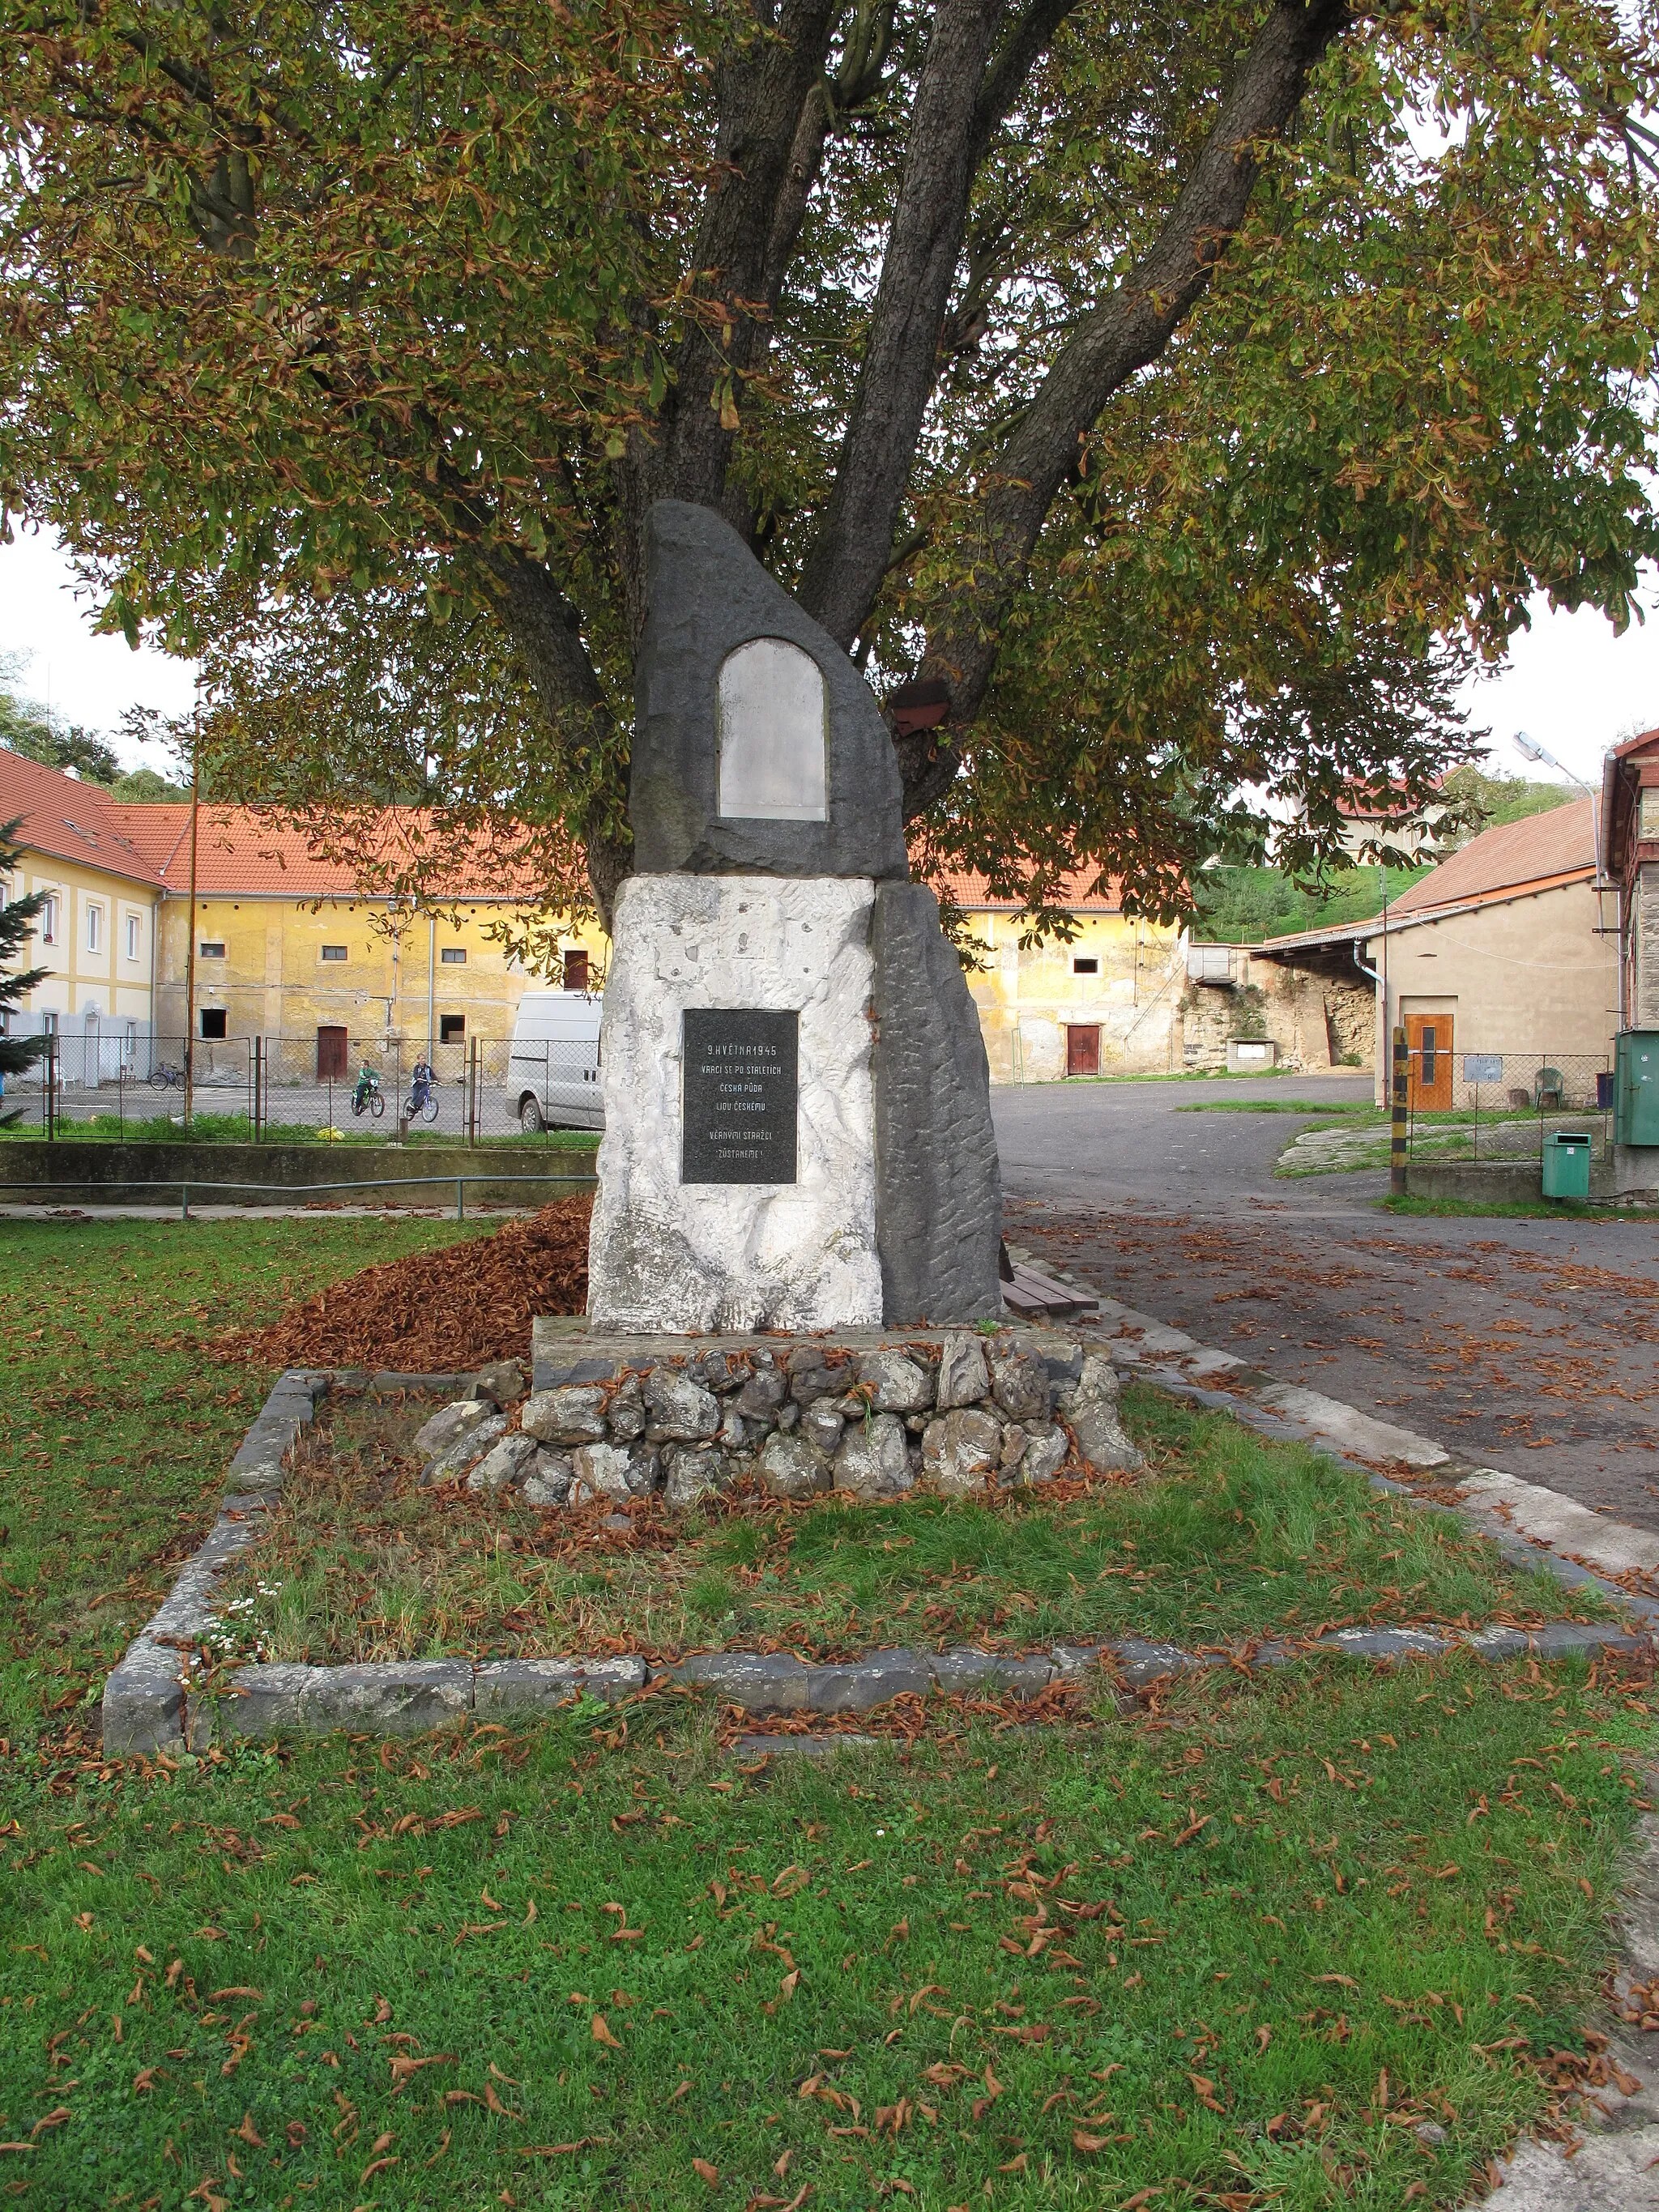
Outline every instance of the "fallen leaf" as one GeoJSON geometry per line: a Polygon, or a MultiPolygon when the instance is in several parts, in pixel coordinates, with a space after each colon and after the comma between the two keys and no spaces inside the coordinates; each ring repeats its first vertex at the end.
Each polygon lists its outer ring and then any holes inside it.
{"type": "Polygon", "coordinates": [[[264,2139],[259,2136],[252,2122],[251,2111],[245,2111],[240,2126],[231,2132],[252,2148],[261,2148],[264,2147],[264,2139]]]}
{"type": "Polygon", "coordinates": [[[1073,2130],[1072,2139],[1073,2147],[1080,2152],[1093,2154],[1104,2150],[1109,2147],[1112,2140],[1109,2136],[1092,2134],[1079,2129],[1073,2130]]]}
{"type": "Polygon", "coordinates": [[[623,2046],[612,2033],[603,2014],[596,2011],[592,2017],[591,2033],[593,2040],[613,2049],[621,2050],[623,2046]]]}
{"type": "Polygon", "coordinates": [[[711,2187],[717,2186],[720,2180],[719,2171],[712,2163],[700,2157],[694,2157],[691,2161],[694,2169],[702,2180],[711,2187]]]}

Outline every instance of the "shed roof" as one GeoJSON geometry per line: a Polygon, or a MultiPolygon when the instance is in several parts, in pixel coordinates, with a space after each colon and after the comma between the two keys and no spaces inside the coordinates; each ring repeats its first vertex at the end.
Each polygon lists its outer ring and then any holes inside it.
{"type": "Polygon", "coordinates": [[[1512,823],[1491,827],[1451,854],[1395,903],[1390,914],[1404,916],[1582,876],[1594,876],[1596,866],[1592,799],[1587,797],[1512,823]]]}

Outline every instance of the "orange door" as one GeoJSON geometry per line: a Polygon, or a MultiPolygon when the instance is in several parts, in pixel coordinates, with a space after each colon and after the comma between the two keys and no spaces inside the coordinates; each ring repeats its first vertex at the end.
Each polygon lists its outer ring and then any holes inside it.
{"type": "Polygon", "coordinates": [[[1449,1014],[1407,1015],[1405,1022],[1408,1050],[1408,1098],[1413,1109],[1419,1110],[1449,1109],[1453,1103],[1453,1019],[1449,1014]]]}
{"type": "Polygon", "coordinates": [[[1098,1024],[1074,1024],[1067,1026],[1066,1073],[1068,1076],[1094,1076],[1099,1073],[1099,1048],[1100,1030],[1098,1024]]]}

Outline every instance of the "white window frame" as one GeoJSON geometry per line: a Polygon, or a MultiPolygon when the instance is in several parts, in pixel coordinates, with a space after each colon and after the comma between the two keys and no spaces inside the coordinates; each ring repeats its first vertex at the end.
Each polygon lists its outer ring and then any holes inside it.
{"type": "Polygon", "coordinates": [[[126,959],[136,963],[140,959],[142,946],[142,915],[130,912],[125,917],[126,959]]]}
{"type": "Polygon", "coordinates": [[[102,904],[96,901],[88,901],[86,907],[86,950],[89,955],[100,955],[102,949],[102,927],[104,910],[102,904]]]}
{"type": "Polygon", "coordinates": [[[59,900],[58,893],[48,891],[40,911],[39,924],[40,943],[55,946],[57,941],[57,927],[58,917],[59,900]]]}

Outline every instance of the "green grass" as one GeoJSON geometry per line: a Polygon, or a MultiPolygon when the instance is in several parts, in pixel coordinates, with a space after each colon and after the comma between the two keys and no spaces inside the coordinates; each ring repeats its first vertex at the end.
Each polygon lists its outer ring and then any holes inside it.
{"type": "Polygon", "coordinates": [[[487,1729],[377,1748],[359,1739],[185,1764],[176,1773],[15,1763],[3,1782],[8,1941],[0,1957],[0,2131],[17,2201],[65,2212],[133,2207],[732,2207],[763,2198],[855,2208],[902,2194],[921,2211],[1255,2204],[1306,2211],[1452,2205],[1581,2051],[1648,1722],[1604,1686],[1445,1663],[1373,1675],[1344,1667],[1191,1689],[1155,1711],[1010,1739],[957,1712],[918,1744],[759,1766],[720,1748],[707,1710],[680,1698],[566,1714],[520,1737],[487,1729]],[[1413,2131],[1425,2119],[1448,2132],[1433,2149],[1413,2131]]]}
{"type": "MultiPolygon", "coordinates": [[[[568,1711],[520,1734],[470,1725],[410,1744],[350,1738],[110,1766],[76,1718],[132,1619],[211,1514],[226,1455],[268,1378],[204,1357],[204,1341],[358,1266],[476,1232],[432,1222],[0,1224],[0,1329],[9,1382],[0,1426],[7,1649],[0,1760],[0,2183],[41,2212],[557,2208],[742,2211],[763,2197],[836,2212],[908,2198],[919,2212],[1274,2206],[1286,2212],[1448,2211],[1583,2057],[1652,1716],[1612,1671],[1419,1663],[1386,1673],[1343,1662],[1197,1682],[1120,1715],[1106,1693],[1017,1735],[1005,1711],[943,1704],[871,1719],[884,1741],[823,1764],[739,1756],[708,1705],[682,1694],[568,1711]],[[1426,2148],[1409,2122],[1447,2130],[1426,2148]]],[[[734,1522],[687,1589],[713,1613],[767,1556],[752,1524],[734,1522]]],[[[1281,1510],[1320,1513],[1309,1543],[1334,1540],[1321,1493],[1290,1487],[1281,1510]]],[[[880,1557],[915,1573],[919,1542],[880,1557]]]]}
{"type": "Polygon", "coordinates": [[[1381,1210],[1405,1216],[1534,1218],[1564,1218],[1594,1223],[1652,1222],[1659,1219],[1659,1211],[1608,1206],[1605,1202],[1535,1199],[1516,1200],[1436,1199],[1408,1194],[1385,1196],[1376,1202],[1381,1210]]]}
{"type": "MultiPolygon", "coordinates": [[[[191,1144],[204,1143],[251,1144],[255,1141],[252,1122],[245,1112],[224,1114],[197,1112],[188,1122],[166,1113],[139,1118],[107,1112],[58,1123],[60,1141],[191,1144]]],[[[325,1123],[266,1121],[258,1141],[273,1144],[383,1146],[396,1140],[397,1116],[392,1107],[380,1122],[354,1121],[348,1097],[337,1101],[334,1139],[324,1136],[325,1123]]],[[[514,1126],[508,1131],[484,1133],[480,1144],[489,1148],[593,1150],[599,1139],[594,1131],[561,1130],[528,1135],[514,1126]]],[[[408,1145],[431,1145],[453,1149],[465,1141],[460,1131],[440,1126],[416,1125],[404,1141],[408,1145]]],[[[15,1124],[0,1133],[12,1139],[40,1141],[40,1127],[15,1124]]]]}
{"type": "Polygon", "coordinates": [[[1243,1112],[1304,1115],[1322,1120],[1332,1116],[1364,1116],[1387,1122],[1388,1113],[1367,1103],[1314,1103],[1274,1100],[1226,1099],[1196,1103],[1175,1108],[1178,1113],[1243,1112]]]}
{"type": "Polygon", "coordinates": [[[886,1506],[828,1500],[793,1510],[754,1498],[677,1519],[659,1505],[635,1516],[641,1541],[618,1547],[592,1516],[539,1511],[518,1499],[419,1489],[405,1440],[428,1408],[340,1408],[295,1474],[265,1537],[222,1585],[238,1652],[321,1663],[453,1655],[539,1656],[620,1647],[671,1656],[689,1649],[772,1645],[830,1657],[892,1643],[963,1640],[1022,1649],[1076,1638],[1131,1632],[1212,1644],[1340,1624],[1551,1617],[1571,1604],[1553,1576],[1511,1569],[1488,1541],[1451,1517],[1422,1513],[1310,1449],[1265,1442],[1231,1419],[1135,1385],[1124,1392],[1125,1419],[1150,1461],[1146,1476],[1056,1498],[1050,1491],[1012,1492],[984,1503],[918,1495],[886,1506]]]}
{"type": "Polygon", "coordinates": [[[210,1524],[229,1456],[270,1386],[273,1373],[205,1355],[204,1346],[229,1326],[269,1318],[286,1302],[378,1260],[442,1246],[480,1230],[453,1222],[307,1219],[182,1223],[2,1221],[0,1231],[0,1735],[28,1734],[43,1715],[94,1698],[128,1637],[164,1594],[172,1570],[210,1524]]]}

